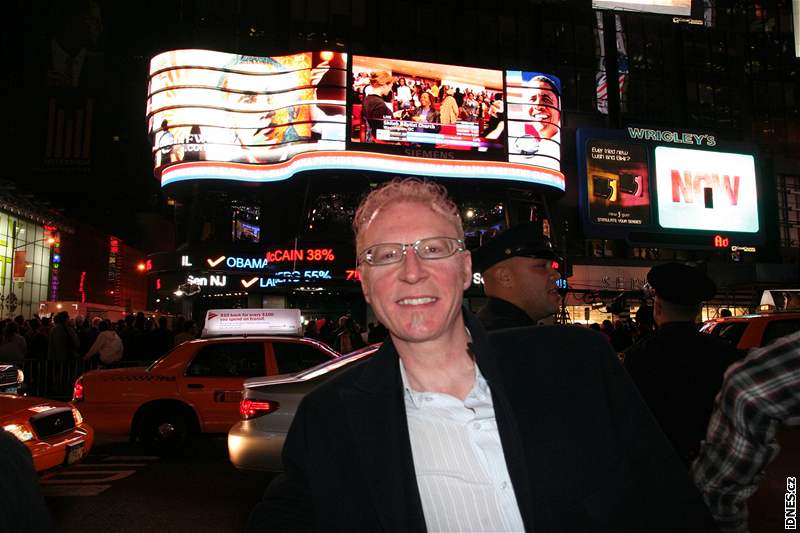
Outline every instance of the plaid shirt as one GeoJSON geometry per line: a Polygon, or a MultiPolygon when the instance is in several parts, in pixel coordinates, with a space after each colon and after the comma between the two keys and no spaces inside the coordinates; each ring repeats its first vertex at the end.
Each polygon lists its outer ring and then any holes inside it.
{"type": "Polygon", "coordinates": [[[726,533],[738,533],[747,531],[747,499],[755,492],[767,466],[779,453],[779,446],[775,438],[776,431],[781,424],[800,426],[800,331],[777,340],[767,347],[752,351],[744,361],[734,364],[727,370],[700,454],[692,466],[693,477],[721,530],[726,533]]]}

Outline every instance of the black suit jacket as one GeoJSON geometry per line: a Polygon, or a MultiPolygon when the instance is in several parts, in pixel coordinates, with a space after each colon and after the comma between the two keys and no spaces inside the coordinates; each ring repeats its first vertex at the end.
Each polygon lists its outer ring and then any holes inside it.
{"type": "MultiPolygon", "coordinates": [[[[465,319],[474,339],[470,349],[490,386],[504,454],[527,532],[664,532],[715,531],[710,517],[685,469],[643,403],[604,337],[582,328],[541,326],[500,331],[488,337],[474,316],[465,311],[465,319]]],[[[251,516],[248,531],[386,531],[413,532],[426,530],[410,446],[397,353],[389,340],[374,357],[310,393],[299,407],[284,448],[285,473],[274,480],[251,516]]]]}

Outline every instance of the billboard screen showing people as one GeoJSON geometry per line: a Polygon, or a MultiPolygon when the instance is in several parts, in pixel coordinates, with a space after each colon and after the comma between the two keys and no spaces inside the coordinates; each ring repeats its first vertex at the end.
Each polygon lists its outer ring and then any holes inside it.
{"type": "Polygon", "coordinates": [[[561,131],[561,91],[560,80],[552,75],[538,72],[506,71],[506,85],[508,125],[508,143],[509,161],[546,167],[560,170],[561,131]]]}
{"type": "Polygon", "coordinates": [[[260,164],[286,161],[296,154],[316,150],[344,150],[346,127],[346,54],[335,52],[309,52],[277,57],[264,57],[199,50],[176,50],[155,56],[151,62],[147,109],[149,131],[152,137],[155,167],[178,162],[203,160],[260,164]]]}
{"type": "Polygon", "coordinates": [[[662,14],[688,17],[691,13],[692,4],[692,0],[592,0],[592,9],[599,9],[645,12],[650,13],[662,14]]]}
{"type": "Polygon", "coordinates": [[[658,194],[658,214],[660,226],[664,228],[754,233],[759,231],[755,160],[752,155],[659,146],[655,148],[655,170],[658,194]]]}
{"type": "Polygon", "coordinates": [[[147,115],[155,173],[164,187],[182,181],[221,180],[264,183],[289,179],[299,172],[319,170],[350,170],[460,179],[504,180],[549,186],[563,192],[566,180],[560,170],[561,88],[558,77],[533,71],[505,71],[363,56],[350,57],[343,52],[317,51],[272,57],[262,57],[202,50],[174,50],[157,55],[151,60],[147,115]]]}
{"type": "Polygon", "coordinates": [[[402,148],[414,147],[457,151],[459,158],[471,158],[469,152],[477,154],[483,159],[503,159],[505,150],[503,130],[503,77],[501,71],[362,56],[353,56],[352,79],[351,142],[378,146],[377,150],[389,153],[403,153],[402,148]]]}

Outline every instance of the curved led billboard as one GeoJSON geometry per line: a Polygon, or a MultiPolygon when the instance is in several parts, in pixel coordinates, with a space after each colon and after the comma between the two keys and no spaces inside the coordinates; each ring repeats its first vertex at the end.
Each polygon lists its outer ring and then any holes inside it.
{"type": "Polygon", "coordinates": [[[362,56],[348,57],[346,53],[325,51],[307,52],[277,57],[260,57],[201,50],[177,50],[160,54],[151,60],[147,113],[155,171],[163,186],[182,181],[207,179],[261,182],[284,180],[299,172],[313,170],[361,170],[435,177],[513,180],[565,189],[565,181],[560,169],[560,81],[554,76],[538,72],[493,70],[362,56]]]}

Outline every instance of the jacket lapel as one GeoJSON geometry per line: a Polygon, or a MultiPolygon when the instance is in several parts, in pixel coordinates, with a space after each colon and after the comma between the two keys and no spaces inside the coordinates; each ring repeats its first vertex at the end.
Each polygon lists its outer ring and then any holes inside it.
{"type": "Polygon", "coordinates": [[[388,339],[375,356],[366,364],[354,387],[343,389],[340,394],[357,450],[362,474],[369,484],[368,491],[384,531],[426,531],[424,517],[415,473],[407,423],[397,352],[388,339]]]}

